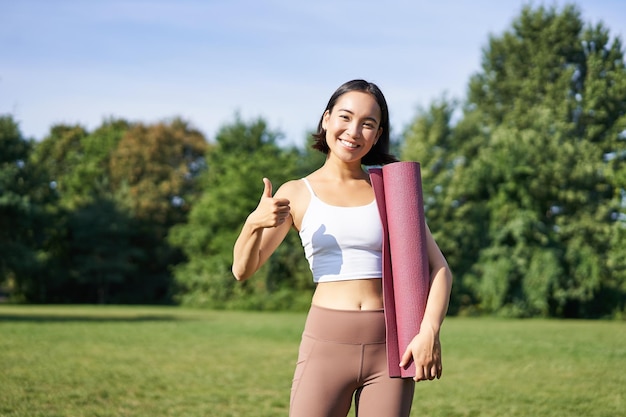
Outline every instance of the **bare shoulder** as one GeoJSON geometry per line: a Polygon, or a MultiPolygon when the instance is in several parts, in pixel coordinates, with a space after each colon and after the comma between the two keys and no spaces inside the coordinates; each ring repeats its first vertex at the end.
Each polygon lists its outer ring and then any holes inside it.
{"type": "Polygon", "coordinates": [[[289,181],[280,186],[274,197],[287,199],[289,202],[291,213],[295,227],[296,227],[299,231],[302,217],[308,206],[310,199],[310,193],[303,180],[298,179],[289,181]]]}
{"type": "Polygon", "coordinates": [[[274,197],[279,198],[285,198],[290,200],[297,200],[300,194],[304,191],[306,191],[306,187],[302,180],[291,180],[282,184],[275,193],[274,197]]]}

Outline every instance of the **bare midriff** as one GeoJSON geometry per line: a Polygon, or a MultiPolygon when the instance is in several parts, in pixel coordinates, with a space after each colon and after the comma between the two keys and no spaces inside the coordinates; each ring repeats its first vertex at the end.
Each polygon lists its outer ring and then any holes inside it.
{"type": "Polygon", "coordinates": [[[364,279],[319,283],[313,296],[312,303],[318,306],[326,308],[342,310],[379,310],[383,308],[382,287],[382,281],[379,277],[374,279],[364,279]]]}

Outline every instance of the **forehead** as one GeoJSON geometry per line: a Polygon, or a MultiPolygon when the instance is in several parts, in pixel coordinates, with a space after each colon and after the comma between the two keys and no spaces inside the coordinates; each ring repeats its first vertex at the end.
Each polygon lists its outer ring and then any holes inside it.
{"type": "Polygon", "coordinates": [[[365,117],[374,117],[378,120],[380,120],[381,110],[375,98],[369,93],[358,91],[350,91],[340,96],[337,100],[332,110],[346,110],[365,117]]]}

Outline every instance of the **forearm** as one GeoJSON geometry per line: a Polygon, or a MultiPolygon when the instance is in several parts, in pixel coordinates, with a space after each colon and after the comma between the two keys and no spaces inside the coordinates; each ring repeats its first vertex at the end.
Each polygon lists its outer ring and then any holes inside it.
{"type": "Polygon", "coordinates": [[[256,227],[247,219],[243,226],[241,231],[235,243],[233,251],[233,259],[232,272],[236,279],[240,281],[246,280],[254,274],[259,267],[260,259],[260,249],[263,232],[263,228],[256,227]]]}
{"type": "Polygon", "coordinates": [[[415,381],[430,380],[441,377],[442,372],[441,347],[439,340],[440,329],[447,311],[452,283],[452,275],[443,256],[439,254],[436,258],[435,268],[432,264],[431,284],[424,315],[419,332],[413,339],[402,356],[400,366],[406,366],[413,359],[416,369],[415,381]]]}
{"type": "Polygon", "coordinates": [[[431,285],[422,324],[431,327],[434,331],[438,333],[441,326],[446,315],[448,308],[452,284],[452,275],[448,265],[443,265],[432,272],[431,285]]]}

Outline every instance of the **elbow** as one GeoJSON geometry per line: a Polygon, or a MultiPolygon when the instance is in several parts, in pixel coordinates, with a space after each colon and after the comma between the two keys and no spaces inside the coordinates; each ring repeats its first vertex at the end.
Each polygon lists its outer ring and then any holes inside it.
{"type": "Polygon", "coordinates": [[[453,283],[453,275],[451,270],[447,263],[447,261],[445,265],[443,268],[443,272],[447,283],[449,287],[451,287],[453,283]]]}
{"type": "Polygon", "coordinates": [[[248,274],[243,271],[240,270],[233,265],[234,266],[230,269],[234,277],[237,281],[242,282],[246,280],[250,277],[251,274],[248,274]]]}
{"type": "Polygon", "coordinates": [[[432,267],[431,272],[431,286],[435,279],[443,279],[449,289],[452,285],[453,281],[453,277],[452,272],[446,261],[444,260],[443,264],[432,267]]]}
{"type": "Polygon", "coordinates": [[[447,279],[448,280],[451,282],[453,280],[453,276],[452,271],[449,265],[446,260],[442,268],[447,279]]]}

